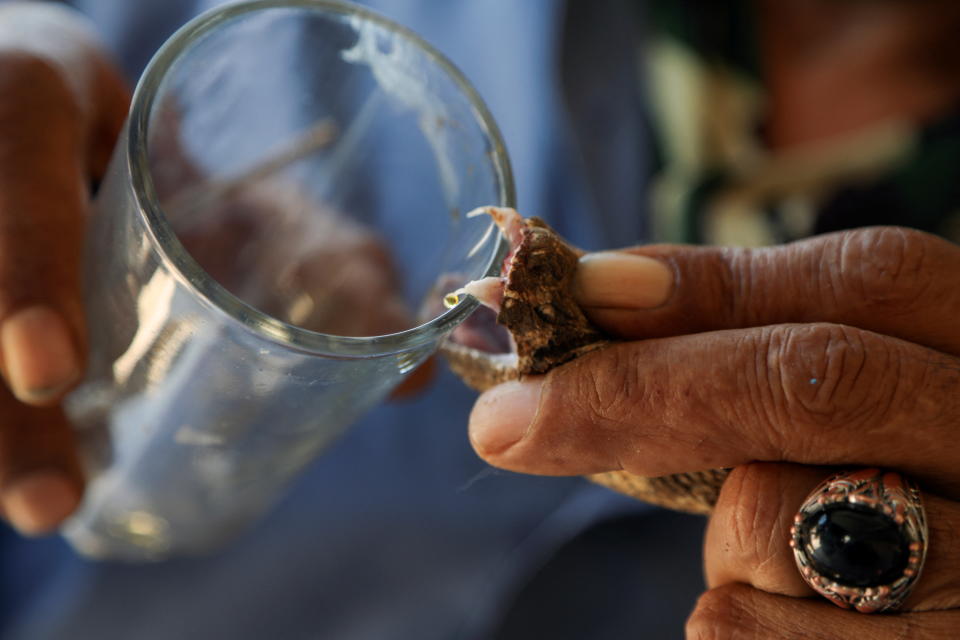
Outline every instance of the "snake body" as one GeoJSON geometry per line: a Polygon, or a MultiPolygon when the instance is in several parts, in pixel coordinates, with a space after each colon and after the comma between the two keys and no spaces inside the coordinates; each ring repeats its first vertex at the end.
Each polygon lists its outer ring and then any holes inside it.
{"type": "MultiPolygon", "coordinates": [[[[581,253],[568,245],[543,221],[535,217],[523,219],[512,210],[487,207],[484,212],[491,214],[513,245],[503,270],[502,282],[503,288],[496,321],[510,332],[515,353],[497,354],[456,342],[456,333],[440,347],[455,373],[469,386],[480,391],[509,380],[517,380],[527,375],[540,374],[589,352],[608,346],[613,341],[589,321],[575,300],[572,291],[573,278],[581,253]]],[[[677,510],[703,514],[710,513],[728,471],[721,469],[708,470],[647,478],[620,471],[613,471],[587,476],[590,480],[640,500],[677,510]]]]}

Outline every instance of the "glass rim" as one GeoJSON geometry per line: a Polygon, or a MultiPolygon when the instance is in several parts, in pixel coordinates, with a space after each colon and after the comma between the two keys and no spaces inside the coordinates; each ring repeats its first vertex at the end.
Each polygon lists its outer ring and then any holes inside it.
{"type": "MultiPolygon", "coordinates": [[[[135,88],[128,117],[126,158],[138,210],[161,258],[175,277],[209,305],[257,335],[289,348],[316,354],[344,357],[367,357],[408,351],[424,345],[451,331],[481,304],[472,296],[462,296],[457,305],[424,323],[396,333],[373,336],[345,336],[317,332],[285,322],[262,311],[235,296],[203,269],[183,246],[159,205],[147,157],[147,135],[150,115],[165,72],[191,44],[220,24],[241,15],[267,9],[298,8],[359,17],[410,41],[451,78],[470,103],[479,125],[492,146],[491,160],[497,179],[499,206],[514,207],[516,198],[511,166],[501,133],[483,100],[459,69],[442,54],[413,31],[364,7],[342,0],[245,0],[210,9],[188,22],[167,39],[150,60],[135,88]]],[[[497,233],[497,243],[483,276],[498,275],[507,249],[505,240],[497,233]]]]}

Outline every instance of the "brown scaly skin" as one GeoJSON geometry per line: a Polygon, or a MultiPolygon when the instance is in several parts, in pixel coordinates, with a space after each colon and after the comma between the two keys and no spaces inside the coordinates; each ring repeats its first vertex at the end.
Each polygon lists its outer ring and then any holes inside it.
{"type": "MultiPolygon", "coordinates": [[[[503,299],[497,322],[509,330],[516,344],[518,359],[512,362],[448,341],[441,348],[452,369],[468,386],[481,391],[503,382],[532,374],[543,374],[555,367],[609,343],[610,339],[589,322],[572,295],[572,282],[581,253],[569,246],[538,217],[524,219],[520,244],[512,261],[504,286],[503,299]]],[[[727,474],[727,470],[708,470],[646,479],[620,470],[587,476],[593,481],[640,500],[677,510],[703,514],[709,513],[715,503],[721,486],[727,474]]]]}

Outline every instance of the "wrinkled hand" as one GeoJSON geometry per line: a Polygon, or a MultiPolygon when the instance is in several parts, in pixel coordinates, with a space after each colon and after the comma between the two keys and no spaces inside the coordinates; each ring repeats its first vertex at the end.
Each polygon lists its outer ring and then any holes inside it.
{"type": "Polygon", "coordinates": [[[704,551],[709,590],[700,600],[688,624],[688,637],[867,638],[955,638],[960,624],[960,548],[954,542],[960,527],[960,258],[960,247],[926,234],[898,228],[874,228],[830,235],[772,249],[746,250],[658,246],[585,256],[578,272],[577,295],[594,322],[625,341],[589,354],[542,377],[501,385],[480,397],[471,416],[470,435],[477,452],[494,466],[537,474],[570,475],[619,470],[649,476],[734,466],[711,518],[704,551]],[[788,545],[790,524],[803,499],[830,471],[818,465],[887,467],[911,475],[923,488],[931,533],[925,571],[899,614],[870,616],[842,610],[812,594],[799,576],[788,545]]]}
{"type": "Polygon", "coordinates": [[[83,224],[88,208],[88,185],[101,177],[128,106],[127,92],[117,73],[98,48],[85,22],[74,13],[53,3],[17,2],[0,5],[0,152],[0,354],[7,387],[0,389],[0,513],[25,534],[48,532],[75,508],[84,484],[71,433],[56,403],[81,374],[84,357],[84,332],[79,286],[79,267],[83,224]]]}

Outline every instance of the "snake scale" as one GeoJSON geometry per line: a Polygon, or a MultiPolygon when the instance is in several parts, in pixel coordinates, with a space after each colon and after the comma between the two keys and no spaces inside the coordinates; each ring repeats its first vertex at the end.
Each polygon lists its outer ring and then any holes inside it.
{"type": "MultiPolygon", "coordinates": [[[[568,245],[544,222],[537,217],[523,218],[512,209],[485,207],[477,211],[491,216],[509,242],[510,248],[500,277],[470,283],[458,292],[473,294],[496,313],[496,323],[510,332],[508,353],[491,351],[489,346],[462,338],[472,330],[469,326],[452,334],[440,348],[453,370],[469,387],[482,391],[500,383],[547,371],[584,354],[609,345],[612,340],[589,321],[573,297],[572,281],[581,253],[568,245]]],[[[704,514],[711,511],[728,471],[722,468],[656,477],[642,477],[623,471],[613,471],[586,476],[591,480],[634,498],[676,510],[704,514]]]]}

